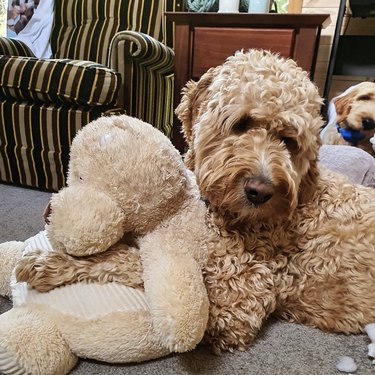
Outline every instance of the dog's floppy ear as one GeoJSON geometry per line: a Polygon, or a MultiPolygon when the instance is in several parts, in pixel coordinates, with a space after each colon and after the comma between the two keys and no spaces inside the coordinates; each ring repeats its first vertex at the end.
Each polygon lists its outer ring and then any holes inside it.
{"type": "Polygon", "coordinates": [[[337,117],[337,122],[340,123],[346,118],[349,113],[351,109],[351,105],[356,95],[356,90],[352,90],[347,94],[333,99],[333,102],[335,106],[337,117]]]}
{"type": "Polygon", "coordinates": [[[198,82],[192,81],[187,82],[185,86],[182,91],[182,96],[180,104],[177,107],[175,112],[178,118],[182,123],[183,127],[183,132],[186,140],[190,148],[192,140],[192,127],[195,121],[199,114],[202,104],[206,98],[207,94],[207,90],[212,81],[215,68],[210,68],[200,79],[198,82]]]}
{"type": "Polygon", "coordinates": [[[182,90],[182,96],[180,104],[176,108],[175,112],[178,118],[182,124],[182,128],[185,139],[189,146],[189,148],[191,147],[192,137],[192,126],[197,113],[194,113],[197,109],[195,105],[197,93],[198,82],[191,80],[186,83],[186,84],[182,90]]]}
{"type": "Polygon", "coordinates": [[[178,118],[181,122],[184,136],[189,148],[185,158],[185,163],[190,170],[194,170],[194,148],[193,144],[194,140],[193,126],[201,111],[202,105],[205,101],[207,97],[207,90],[213,79],[215,68],[210,68],[200,79],[198,82],[192,81],[187,82],[182,91],[182,96],[180,104],[176,108],[175,112],[178,118]]]}

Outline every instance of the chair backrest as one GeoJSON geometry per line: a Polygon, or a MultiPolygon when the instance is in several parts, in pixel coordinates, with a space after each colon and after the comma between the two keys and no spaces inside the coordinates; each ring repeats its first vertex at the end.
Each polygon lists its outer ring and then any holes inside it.
{"type": "Polygon", "coordinates": [[[126,30],[140,31],[153,37],[173,47],[173,32],[170,25],[165,23],[163,13],[165,9],[171,10],[175,9],[176,0],[61,0],[55,2],[55,16],[53,28],[51,35],[51,47],[55,58],[66,58],[82,60],[88,60],[103,64],[107,64],[109,45],[114,34],[119,31],[126,30]]]}

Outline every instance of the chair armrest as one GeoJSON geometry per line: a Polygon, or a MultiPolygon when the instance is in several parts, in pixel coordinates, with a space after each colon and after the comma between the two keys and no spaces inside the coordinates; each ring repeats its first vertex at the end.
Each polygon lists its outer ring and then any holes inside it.
{"type": "Polygon", "coordinates": [[[120,106],[122,104],[128,114],[141,119],[153,125],[170,137],[172,132],[173,118],[174,54],[173,50],[152,37],[143,33],[132,31],[121,31],[115,35],[111,41],[108,66],[121,74],[123,85],[119,100],[120,106]]]}
{"type": "Polygon", "coordinates": [[[35,57],[31,50],[30,49],[26,44],[21,41],[18,40],[5,37],[0,37],[0,55],[14,56],[35,57]]]}
{"type": "Polygon", "coordinates": [[[118,92],[121,84],[121,79],[120,74],[104,66],[94,62],[80,60],[58,59],[41,59],[30,57],[20,57],[0,55],[0,71],[4,72],[0,78],[0,97],[19,100],[37,101],[45,103],[64,103],[75,104],[93,107],[96,106],[112,106],[116,105],[118,92]]]}

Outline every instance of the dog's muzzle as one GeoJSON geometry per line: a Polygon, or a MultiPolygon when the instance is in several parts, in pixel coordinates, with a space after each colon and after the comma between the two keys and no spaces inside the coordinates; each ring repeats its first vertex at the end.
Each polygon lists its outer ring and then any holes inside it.
{"type": "Polygon", "coordinates": [[[271,199],[275,192],[274,184],[268,180],[261,177],[253,177],[245,180],[244,189],[248,201],[254,205],[261,205],[265,203],[271,199]]]}

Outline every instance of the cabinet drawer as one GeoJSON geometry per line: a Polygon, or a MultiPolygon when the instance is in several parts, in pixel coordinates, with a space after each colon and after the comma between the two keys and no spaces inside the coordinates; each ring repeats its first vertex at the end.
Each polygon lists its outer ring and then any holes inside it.
{"type": "Polygon", "coordinates": [[[197,79],[211,67],[219,65],[224,62],[225,59],[236,51],[242,49],[246,50],[250,48],[260,48],[280,53],[284,57],[292,57],[294,40],[294,29],[263,29],[241,28],[225,28],[203,27],[195,27],[194,31],[192,65],[192,77],[197,79]]]}

